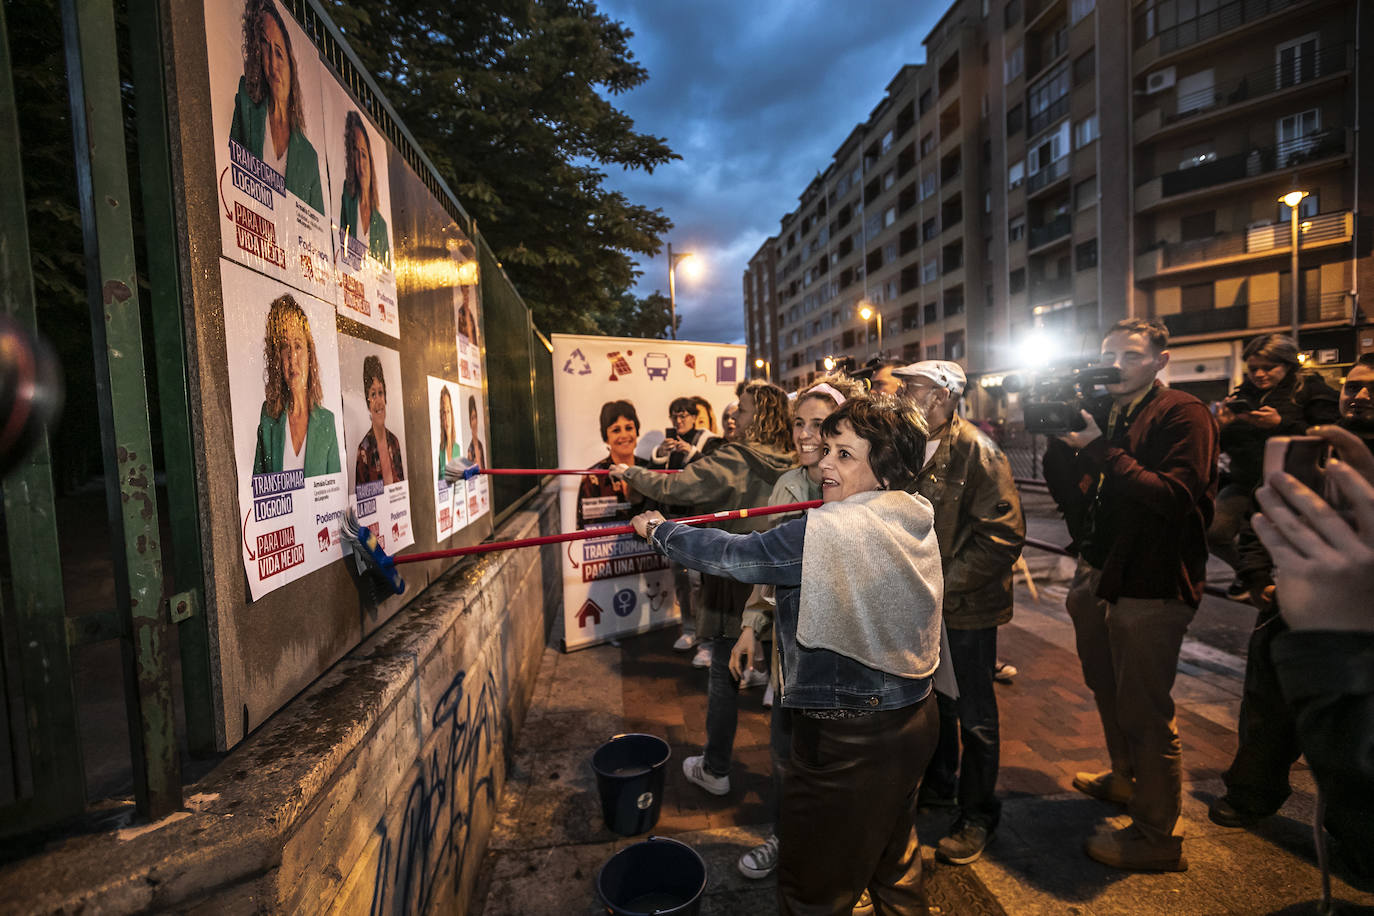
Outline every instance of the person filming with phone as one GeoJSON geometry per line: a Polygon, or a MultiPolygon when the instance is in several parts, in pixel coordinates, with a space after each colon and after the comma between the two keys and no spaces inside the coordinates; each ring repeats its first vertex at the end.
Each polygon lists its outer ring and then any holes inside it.
{"type": "Polygon", "coordinates": [[[1083,845],[1089,857],[1115,868],[1177,872],[1188,868],[1176,830],[1181,808],[1181,749],[1171,696],[1183,637],[1203,594],[1207,556],[1205,534],[1211,519],[1217,479],[1217,429],[1208,407],[1192,395],[1162,386],[1157,377],[1169,362],[1167,329],[1157,320],[1124,319],[1111,327],[1102,343],[1100,365],[1118,367],[1121,381],[1106,385],[1110,397],[1082,412],[1086,428],[1054,438],[1044,456],[1044,479],[1068,523],[1080,561],[1066,600],[1085,681],[1097,702],[1111,767],[1103,773],[1078,773],[1073,787],[1095,798],[1126,806],[1132,822],[1123,829],[1100,828],[1083,845]]]}

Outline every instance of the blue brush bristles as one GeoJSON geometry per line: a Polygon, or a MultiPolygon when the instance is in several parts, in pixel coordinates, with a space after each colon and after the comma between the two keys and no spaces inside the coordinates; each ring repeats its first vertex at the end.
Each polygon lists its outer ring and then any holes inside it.
{"type": "Polygon", "coordinates": [[[371,560],[370,566],[386,579],[389,586],[394,593],[398,595],[405,593],[406,585],[393,560],[383,549],[368,526],[359,526],[358,535],[359,547],[371,560]]]}

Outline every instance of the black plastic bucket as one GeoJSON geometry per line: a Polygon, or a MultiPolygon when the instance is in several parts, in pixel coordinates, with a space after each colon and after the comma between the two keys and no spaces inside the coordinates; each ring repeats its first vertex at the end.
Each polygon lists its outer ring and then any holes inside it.
{"type": "Polygon", "coordinates": [[[647,832],[655,826],[659,816],[666,772],[665,766],[670,756],[670,748],[664,740],[652,735],[633,733],[615,736],[594,753],[592,761],[606,825],[612,831],[624,836],[633,836],[647,832]]]}
{"type": "Polygon", "coordinates": [[[700,912],[701,897],[708,882],[705,862],[690,846],[673,839],[652,836],[618,852],[603,865],[596,878],[596,894],[611,916],[695,916],[700,912]]]}

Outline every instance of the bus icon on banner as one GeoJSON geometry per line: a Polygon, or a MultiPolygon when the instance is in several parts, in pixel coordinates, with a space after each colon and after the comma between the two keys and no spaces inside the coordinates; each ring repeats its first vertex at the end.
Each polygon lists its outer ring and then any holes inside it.
{"type": "Polygon", "coordinates": [[[648,379],[658,379],[666,381],[668,377],[668,371],[671,365],[671,358],[666,353],[648,353],[643,360],[648,379]]]}

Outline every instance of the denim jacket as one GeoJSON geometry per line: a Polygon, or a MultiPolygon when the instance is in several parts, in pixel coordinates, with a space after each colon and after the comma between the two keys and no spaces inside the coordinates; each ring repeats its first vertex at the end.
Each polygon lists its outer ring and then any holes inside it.
{"type": "Polygon", "coordinates": [[[779,650],[781,704],[786,708],[878,710],[903,708],[923,700],[931,689],[931,678],[902,678],[871,668],[836,652],[802,646],[796,642],[806,516],[763,532],[735,535],[717,529],[695,528],[671,522],[660,523],[653,533],[652,544],[660,552],[676,563],[711,574],[753,584],[770,584],[776,586],[775,636],[779,650]]]}

